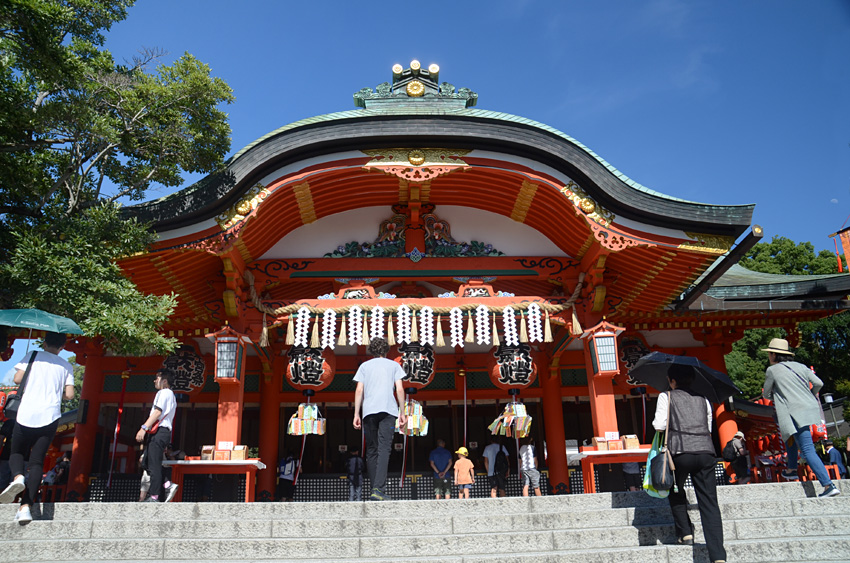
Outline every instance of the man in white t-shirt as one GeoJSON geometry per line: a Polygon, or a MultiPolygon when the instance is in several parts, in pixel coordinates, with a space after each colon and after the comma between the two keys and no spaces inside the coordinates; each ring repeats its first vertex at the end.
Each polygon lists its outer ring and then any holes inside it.
{"type": "Polygon", "coordinates": [[[371,500],[389,500],[385,488],[389,458],[391,451],[396,418],[403,427],[406,421],[403,409],[405,399],[402,381],[406,374],[398,363],[386,358],[390,347],[384,338],[373,338],[367,351],[374,357],[361,365],[354,376],[357,385],[355,393],[355,410],[353,424],[355,429],[363,428],[365,436],[367,472],[372,486],[371,500]]]}
{"type": "MultiPolygon", "coordinates": [[[[73,399],[75,395],[73,369],[69,362],[57,356],[66,344],[66,335],[48,332],[45,336],[43,351],[34,353],[26,383],[21,392],[21,401],[12,435],[9,463],[13,480],[0,495],[0,503],[11,503],[19,493],[23,492],[20,506],[14,520],[23,525],[32,521],[31,506],[41,485],[45,455],[55,435],[61,413],[61,401],[73,399]],[[26,478],[24,468],[24,459],[28,459],[26,478]]],[[[21,385],[29,363],[29,359],[15,366],[14,382],[21,385]]]]}
{"type": "Polygon", "coordinates": [[[498,468],[503,470],[497,472],[497,460],[500,450],[504,455],[506,460],[508,455],[508,450],[502,445],[500,436],[494,435],[490,437],[490,444],[484,448],[482,453],[491,489],[491,497],[496,499],[498,491],[498,496],[502,497],[506,497],[507,478],[510,473],[509,468],[498,468]]]}
{"type": "MultiPolygon", "coordinates": [[[[137,442],[144,442],[146,435],[150,435],[146,448],[145,460],[146,470],[150,476],[150,495],[142,502],[159,502],[162,491],[163,479],[162,463],[166,447],[170,444],[174,418],[176,411],[176,399],[171,388],[174,381],[174,372],[168,368],[163,368],[157,373],[154,384],[157,392],[147,420],[142,425],[136,436],[137,442]]],[[[171,483],[167,490],[167,500],[173,499],[178,485],[171,483]]]]}

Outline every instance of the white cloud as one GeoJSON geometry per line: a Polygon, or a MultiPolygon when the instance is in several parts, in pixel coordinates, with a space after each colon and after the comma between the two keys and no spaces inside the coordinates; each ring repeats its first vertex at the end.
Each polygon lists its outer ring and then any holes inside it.
{"type": "Polygon", "coordinates": [[[0,385],[5,386],[10,386],[14,385],[13,378],[16,370],[12,367],[5,373],[3,377],[0,381],[0,385]]]}
{"type": "Polygon", "coordinates": [[[833,198],[829,201],[833,204],[838,204],[839,202],[837,198],[833,198]]]}

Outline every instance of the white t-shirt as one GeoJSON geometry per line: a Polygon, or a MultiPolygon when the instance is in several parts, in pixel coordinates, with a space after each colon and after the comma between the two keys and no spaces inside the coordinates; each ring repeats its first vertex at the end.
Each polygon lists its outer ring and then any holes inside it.
{"type": "MultiPolygon", "coordinates": [[[[74,385],[73,369],[71,364],[57,355],[44,351],[38,351],[30,371],[17,416],[16,423],[29,428],[40,428],[50,424],[61,416],[61,403],[66,385],[74,385]]],[[[26,360],[14,366],[16,370],[26,370],[31,355],[27,355],[26,360]]]]}
{"type": "Polygon", "coordinates": [[[405,377],[405,372],[397,362],[386,358],[374,358],[362,364],[358,369],[353,379],[356,382],[363,382],[364,388],[362,407],[362,417],[364,418],[369,415],[384,412],[396,417],[399,413],[399,408],[396,400],[395,389],[395,382],[405,377]]]}
{"type": "Polygon", "coordinates": [[[500,446],[494,443],[491,443],[484,448],[482,454],[488,461],[488,476],[492,476],[494,474],[495,464],[495,459],[500,447],[507,457],[509,455],[508,451],[504,446],[500,446]]]}
{"type": "Polygon", "coordinates": [[[150,412],[151,416],[155,411],[155,407],[159,407],[162,412],[159,418],[161,428],[166,428],[173,429],[173,421],[176,411],[176,400],[174,394],[171,389],[161,389],[156,394],[153,405],[150,412]]]}

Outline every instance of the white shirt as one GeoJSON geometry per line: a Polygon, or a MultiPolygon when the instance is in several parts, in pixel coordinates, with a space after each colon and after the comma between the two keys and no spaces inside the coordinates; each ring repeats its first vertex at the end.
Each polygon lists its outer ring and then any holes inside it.
{"type": "Polygon", "coordinates": [[[376,357],[362,364],[358,369],[353,380],[364,383],[362,409],[362,418],[377,413],[387,413],[398,418],[399,410],[395,392],[395,382],[404,378],[406,374],[398,363],[389,359],[376,357]]]}
{"type": "MultiPolygon", "coordinates": [[[[659,395],[655,415],[653,422],[653,427],[658,431],[665,431],[667,424],[667,420],[669,400],[669,396],[666,392],[659,395]]],[[[704,399],[707,407],[707,425],[710,433],[712,430],[712,412],[711,403],[706,399],[704,399]]]]}
{"type": "MultiPolygon", "coordinates": [[[[73,369],[70,363],[57,355],[44,351],[38,351],[27,379],[16,420],[16,423],[29,428],[41,428],[50,424],[61,416],[61,403],[66,385],[74,385],[73,369]]],[[[26,360],[16,365],[15,370],[26,370],[30,358],[28,354],[26,360]]]]}
{"type": "Polygon", "coordinates": [[[160,389],[156,395],[149,415],[153,415],[157,406],[162,412],[159,418],[161,428],[173,429],[173,421],[176,411],[176,400],[173,392],[169,389],[160,389]]]}
{"type": "Polygon", "coordinates": [[[536,465],[534,461],[535,455],[533,446],[527,444],[520,447],[520,451],[521,465],[522,470],[536,469],[536,465]]]}
{"type": "Polygon", "coordinates": [[[491,443],[484,448],[482,454],[488,461],[488,476],[493,476],[495,467],[495,459],[500,448],[504,452],[506,456],[508,456],[508,452],[506,448],[495,443],[491,443]]]}

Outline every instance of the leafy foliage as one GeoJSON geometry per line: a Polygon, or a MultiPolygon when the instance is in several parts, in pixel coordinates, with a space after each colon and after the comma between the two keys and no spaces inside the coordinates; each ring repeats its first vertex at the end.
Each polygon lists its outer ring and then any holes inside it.
{"type": "MultiPolygon", "coordinates": [[[[847,346],[850,341],[850,312],[846,311],[817,321],[801,323],[798,328],[801,337],[795,360],[812,367],[824,382],[824,392],[831,392],[843,396],[850,395],[850,351],[847,346]]],[[[784,237],[774,237],[771,243],[759,243],[740,261],[741,265],[755,271],[787,275],[830,274],[838,273],[836,255],[825,250],[816,255],[813,246],[809,242],[797,244],[784,237]]],[[[767,353],[759,351],[767,346],[771,338],[786,338],[785,330],[779,328],[746,330],[742,339],[734,343],[732,352],[726,356],[726,365],[729,375],[742,391],[743,397],[752,398],[760,396],[768,361],[767,353]]]]}
{"type": "Polygon", "coordinates": [[[770,243],[759,243],[738,263],[742,266],[753,271],[773,274],[802,275],[812,274],[814,275],[833,274],[838,272],[836,255],[826,249],[815,254],[814,247],[810,242],[796,243],[786,237],[774,236],[770,243]]]}
{"type": "Polygon", "coordinates": [[[187,53],[171,65],[155,65],[164,53],[147,50],[128,65],[116,64],[110,52],[102,49],[104,31],[125,17],[134,0],[5,0],[0,8],[0,149],[0,307],[37,307],[76,319],[88,335],[102,335],[113,352],[129,354],[169,351],[175,343],[156,332],[173,310],[176,296],[142,296],[115,264],[116,259],[144,251],[154,239],[147,226],[119,217],[119,201],[144,199],[151,185],[180,186],[183,172],[215,172],[230,146],[228,118],[218,105],[233,101],[232,91],[222,80],[210,76],[209,68],[187,53]]]}

